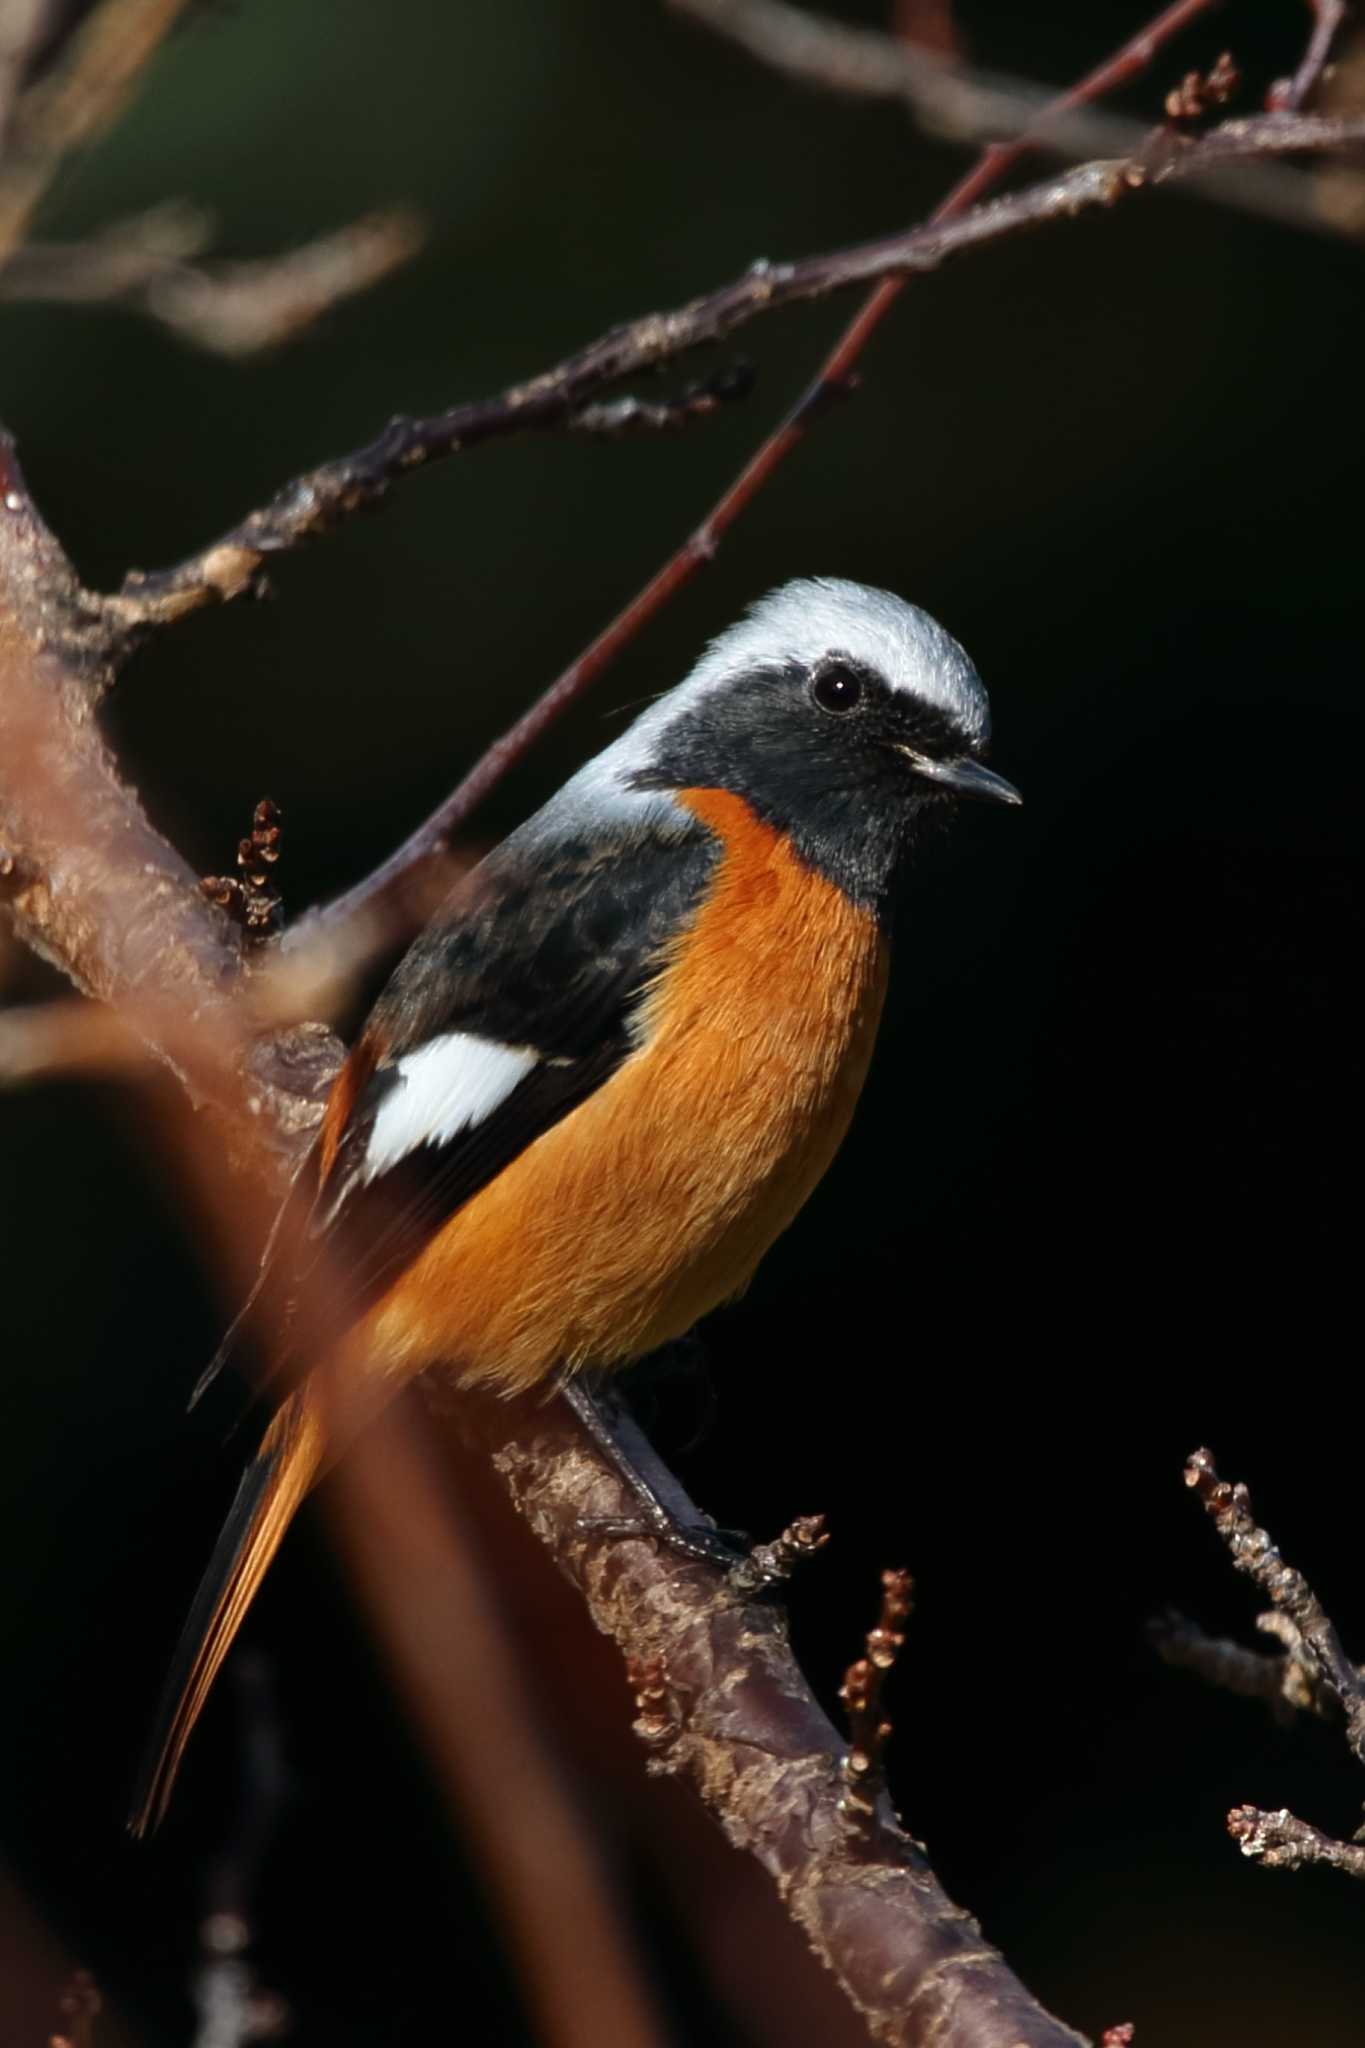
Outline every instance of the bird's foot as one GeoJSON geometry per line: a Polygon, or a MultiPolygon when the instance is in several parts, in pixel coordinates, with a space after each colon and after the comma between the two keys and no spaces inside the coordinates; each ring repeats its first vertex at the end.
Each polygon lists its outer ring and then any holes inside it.
{"type": "Polygon", "coordinates": [[[659,1503],[638,1516],[614,1517],[580,1517],[576,1525],[580,1532],[610,1539],[652,1538],[688,1561],[709,1563],[727,1572],[750,1559],[752,1540],[742,1531],[723,1529],[706,1522],[680,1523],[659,1503]]]}

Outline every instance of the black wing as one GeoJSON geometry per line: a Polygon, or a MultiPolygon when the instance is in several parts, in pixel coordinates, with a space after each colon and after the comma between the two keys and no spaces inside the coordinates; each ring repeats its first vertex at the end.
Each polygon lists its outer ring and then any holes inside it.
{"type": "MultiPolygon", "coordinates": [[[[479,868],[410,949],[372,1012],[353,1058],[368,1070],[324,1171],[317,1150],[297,1183],[290,1205],[301,1227],[276,1232],[280,1249],[311,1239],[328,1262],[328,1296],[340,1329],[363,1314],[452,1214],[534,1140],[600,1087],[630,1051],[631,1014],[663,959],[669,941],[692,914],[720,850],[703,827],[684,832],[636,831],[614,844],[512,840],[479,868]],[[386,1102],[407,1085],[404,1061],[455,1032],[535,1057],[494,1108],[447,1141],[416,1142],[400,1159],[375,1172],[372,1154],[376,1123],[386,1102]]],[[[274,1304],[291,1291],[291,1276],[270,1270],[270,1253],[257,1295],[274,1304]]],[[[233,1332],[201,1387],[227,1355],[233,1332]]]]}

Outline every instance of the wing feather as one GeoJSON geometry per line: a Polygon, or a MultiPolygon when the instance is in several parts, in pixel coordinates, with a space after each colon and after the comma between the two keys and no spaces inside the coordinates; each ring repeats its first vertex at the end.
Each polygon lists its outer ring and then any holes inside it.
{"type": "MultiPolygon", "coordinates": [[[[334,1088],[319,1143],[296,1183],[293,1214],[306,1213],[304,1229],[275,1230],[252,1301],[278,1302],[300,1278],[299,1237],[314,1243],[345,1287],[342,1300],[328,1296],[341,1327],[363,1314],[451,1216],[540,1135],[600,1088],[630,1052],[632,1013],[702,894],[719,850],[710,833],[635,832],[613,846],[576,841],[519,848],[515,838],[490,858],[405,956],[334,1088]],[[294,1262],[293,1273],[278,1274],[273,1247],[294,1262]]],[[[245,1318],[239,1317],[199,1391],[221,1365],[245,1318]]],[[[288,1347],[277,1329],[270,1336],[276,1367],[288,1359],[288,1347]]]]}

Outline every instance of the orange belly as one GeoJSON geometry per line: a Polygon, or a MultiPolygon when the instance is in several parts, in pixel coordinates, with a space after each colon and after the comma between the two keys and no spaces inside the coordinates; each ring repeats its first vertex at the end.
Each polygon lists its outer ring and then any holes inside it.
{"type": "Polygon", "coordinates": [[[644,1002],[638,1048],[594,1095],[538,1139],[449,1221],[360,1328],[360,1344],[379,1370],[406,1374],[443,1362],[458,1383],[486,1382],[522,1390],[563,1369],[625,1363],[684,1333],[701,1315],[745,1287],[763,1254],[792,1220],[829,1165],[849,1124],[869,1063],[884,994],[887,956],[875,922],[800,860],[738,797],[699,789],[679,799],[722,840],[724,852],[707,901],[644,1002]]]}

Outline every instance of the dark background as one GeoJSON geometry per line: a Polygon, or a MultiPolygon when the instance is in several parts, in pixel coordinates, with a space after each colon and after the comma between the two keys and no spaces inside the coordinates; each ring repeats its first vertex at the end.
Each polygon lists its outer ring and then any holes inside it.
{"type": "MultiPolygon", "coordinates": [[[[1207,1440],[1365,1651],[1359,1560],[1358,1262],[1361,582],[1359,416],[1365,325],[1362,252],[1178,195],[990,249],[912,287],[868,359],[862,396],[820,427],[700,579],[485,809],[483,834],[509,827],[757,593],[795,573],[838,573],[893,587],[937,613],[970,648],[994,696],[997,765],[1025,790],[1022,813],[966,817],[906,908],[889,1015],[863,1114],[835,1170],[743,1303],[708,1328],[713,1417],[689,1449],[691,1392],[668,1394],[659,1431],[698,1497],[722,1519],[767,1534],[802,1509],[826,1508],[838,1539],[793,1595],[798,1645],[827,1699],[871,1618],[882,1564],[912,1565],[920,1600],[896,1694],[895,1793],[948,1885],[1046,2002],[1086,2029],[1134,2018],[1141,2042],[1359,2042],[1364,1898],[1342,1878],[1266,1874],[1241,1860],[1222,1829],[1230,1804],[1285,1805],[1349,1835],[1362,1790],[1334,1731],[1271,1721],[1156,1664],[1142,1625],[1169,1602],[1244,1635],[1254,1609],[1180,1482],[1184,1454],[1207,1440]]],[[[305,464],[365,438],[392,410],[427,411],[528,374],[612,323],[775,259],[881,233],[926,213],[963,162],[886,110],[803,96],[642,0],[511,0],[442,10],[415,0],[249,0],[196,17],[161,55],[131,116],[59,187],[42,227],[65,236],[173,194],[211,204],[230,253],[278,249],[390,198],[418,203],[433,231],[417,264],[274,359],[233,367],[119,314],[5,308],[1,406],[45,511],[94,583],[177,558],[305,464]]],[[[169,1828],[149,1849],[121,1837],[121,1807],[166,1654],[235,1476],[216,1423],[181,1412],[222,1313],[129,1097],[67,1085],[0,1099],[4,1852],[33,1904],[151,2044],[187,2039],[186,1985],[206,1858],[233,1806],[231,1691],[212,1707],[169,1828]]],[[[222,869],[258,795],[283,803],[292,906],[349,883],[393,844],[694,523],[848,311],[826,304],[751,328],[754,399],[676,440],[510,443],[443,466],[275,577],[278,602],[199,617],[142,656],[108,713],[151,813],[202,869],[222,869]]],[[[295,1788],[258,1900],[266,1976],[291,1999],[304,2040],[527,2039],[498,1939],[318,1529],[292,1539],[249,1633],[272,1658],[295,1788]]],[[[958,11],[981,63],[1062,83],[1141,23],[1132,3],[1033,10],[964,2],[958,11]]],[[[1295,61],[1309,15],[1291,2],[1227,8],[1127,103],[1147,117],[1183,67],[1231,45],[1259,84],[1295,61]]],[[[757,2042],[707,1994],[680,1914],[640,1885],[642,1932],[682,2041],[757,2042]]],[[[543,1637],[531,1652],[569,1694],[577,1666],[543,1637]]],[[[636,1760],[627,1750],[599,1799],[628,1803],[636,1760]]],[[[42,973],[10,962],[12,996],[48,993],[42,973]]]]}

